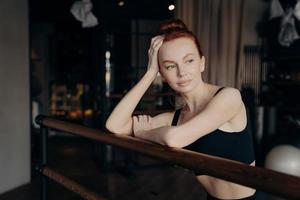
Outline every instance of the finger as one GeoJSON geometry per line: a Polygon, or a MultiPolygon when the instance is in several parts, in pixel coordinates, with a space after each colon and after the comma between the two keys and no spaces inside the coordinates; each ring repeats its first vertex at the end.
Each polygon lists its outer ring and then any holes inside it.
{"type": "Polygon", "coordinates": [[[162,44],[163,42],[163,38],[159,38],[159,39],[154,40],[152,44],[152,45],[154,48],[162,44]]]}
{"type": "Polygon", "coordinates": [[[152,49],[151,47],[148,51],[148,55],[152,55],[154,51],[153,47],[152,49]]]}
{"type": "Polygon", "coordinates": [[[155,55],[155,53],[157,53],[162,44],[162,43],[155,46],[150,47],[148,51],[148,55],[151,56],[155,55]]]}
{"type": "Polygon", "coordinates": [[[153,44],[156,45],[161,44],[159,43],[163,42],[164,38],[160,37],[162,38],[159,38],[153,41],[153,44]]]}
{"type": "Polygon", "coordinates": [[[154,38],[161,40],[159,39],[164,39],[166,37],[163,35],[159,35],[154,38]]]}
{"type": "Polygon", "coordinates": [[[147,118],[148,123],[151,123],[152,119],[152,117],[148,115],[147,118]]]}
{"type": "Polygon", "coordinates": [[[138,122],[142,122],[143,118],[143,116],[142,115],[138,115],[138,122]]]}
{"type": "Polygon", "coordinates": [[[143,115],[143,120],[146,124],[147,120],[148,122],[147,117],[148,119],[147,115],[143,115]]]}
{"type": "Polygon", "coordinates": [[[158,35],[154,37],[151,39],[151,42],[153,42],[157,40],[163,39],[164,37],[164,35],[158,35]]]}
{"type": "Polygon", "coordinates": [[[139,115],[137,116],[136,117],[136,121],[138,124],[141,120],[139,115]]]}
{"type": "Polygon", "coordinates": [[[158,45],[163,41],[164,37],[160,36],[156,36],[158,37],[154,37],[151,41],[151,46],[153,46],[153,47],[158,45]]]}
{"type": "Polygon", "coordinates": [[[149,54],[153,54],[153,52],[150,52],[150,50],[155,51],[153,50],[158,50],[162,44],[163,42],[164,37],[162,36],[159,36],[152,38],[150,47],[148,52],[149,54]]]}
{"type": "Polygon", "coordinates": [[[161,47],[163,43],[163,41],[161,41],[153,47],[154,51],[157,52],[158,52],[158,51],[161,47]]]}
{"type": "Polygon", "coordinates": [[[133,123],[132,127],[133,135],[136,136],[135,134],[136,134],[138,122],[137,123],[138,118],[135,116],[133,116],[132,119],[133,119],[133,123]]]}
{"type": "Polygon", "coordinates": [[[140,122],[144,122],[144,115],[140,115],[140,122]]]}
{"type": "Polygon", "coordinates": [[[132,119],[133,119],[133,123],[136,123],[138,120],[139,119],[135,116],[133,116],[132,119]]]}
{"type": "Polygon", "coordinates": [[[155,48],[157,52],[159,49],[160,49],[163,44],[163,41],[161,41],[155,48]]]}
{"type": "Polygon", "coordinates": [[[149,116],[147,115],[145,115],[145,122],[148,123],[149,121],[149,116]]]}
{"type": "Polygon", "coordinates": [[[162,45],[163,43],[163,41],[158,42],[160,43],[155,44],[155,46],[153,46],[153,49],[157,51],[162,45]]]}

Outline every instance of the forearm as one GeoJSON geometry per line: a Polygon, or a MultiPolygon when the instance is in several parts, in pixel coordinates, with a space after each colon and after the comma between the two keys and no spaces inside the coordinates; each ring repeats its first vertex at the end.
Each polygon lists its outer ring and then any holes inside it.
{"type": "Polygon", "coordinates": [[[153,129],[145,131],[141,131],[136,137],[146,140],[147,140],[163,145],[167,145],[164,137],[165,136],[163,131],[162,128],[155,128],[157,129],[153,129]]]}
{"type": "Polygon", "coordinates": [[[117,133],[127,134],[131,134],[132,130],[132,114],[134,110],[144,94],[147,90],[155,78],[156,77],[156,73],[149,70],[145,74],[139,82],[126,94],[114,109],[113,111],[106,122],[106,128],[112,132],[117,133]]]}
{"type": "Polygon", "coordinates": [[[143,131],[137,134],[136,137],[154,142],[159,144],[164,145],[175,148],[182,148],[186,146],[191,143],[185,140],[185,138],[189,137],[185,134],[183,134],[184,130],[179,126],[165,126],[161,127],[145,131],[143,131]]]}
{"type": "Polygon", "coordinates": [[[161,127],[145,131],[142,131],[136,135],[136,137],[154,142],[162,145],[166,145],[170,147],[177,147],[174,143],[174,137],[177,130],[176,131],[176,127],[168,126],[164,126],[162,127],[161,127]]]}

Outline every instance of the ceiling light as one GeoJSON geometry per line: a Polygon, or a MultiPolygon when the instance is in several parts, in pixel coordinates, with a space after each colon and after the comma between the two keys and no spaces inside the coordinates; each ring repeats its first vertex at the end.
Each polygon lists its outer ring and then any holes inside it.
{"type": "Polygon", "coordinates": [[[124,6],[125,2],[123,1],[119,1],[118,4],[118,6],[124,6]]]}
{"type": "Polygon", "coordinates": [[[172,4],[168,6],[168,9],[171,11],[175,9],[175,6],[172,4]]]}

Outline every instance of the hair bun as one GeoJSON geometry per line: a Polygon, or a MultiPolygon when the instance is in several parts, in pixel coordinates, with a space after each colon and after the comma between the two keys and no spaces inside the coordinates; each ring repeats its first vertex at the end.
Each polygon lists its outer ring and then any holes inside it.
{"type": "Polygon", "coordinates": [[[159,34],[164,34],[168,33],[181,31],[186,32],[184,31],[189,31],[186,25],[179,19],[172,19],[174,20],[169,20],[161,23],[159,27],[159,34]]]}

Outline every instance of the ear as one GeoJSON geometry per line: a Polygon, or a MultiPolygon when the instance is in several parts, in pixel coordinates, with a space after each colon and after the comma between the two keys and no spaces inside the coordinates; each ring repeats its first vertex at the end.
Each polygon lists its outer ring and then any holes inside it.
{"type": "Polygon", "coordinates": [[[202,73],[205,69],[205,58],[203,55],[200,59],[201,69],[200,69],[202,73]]]}

